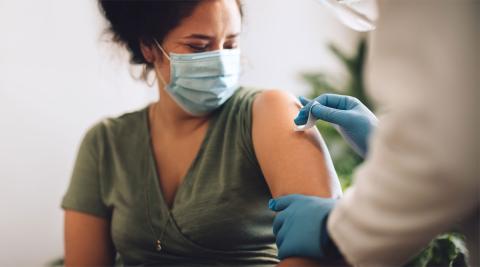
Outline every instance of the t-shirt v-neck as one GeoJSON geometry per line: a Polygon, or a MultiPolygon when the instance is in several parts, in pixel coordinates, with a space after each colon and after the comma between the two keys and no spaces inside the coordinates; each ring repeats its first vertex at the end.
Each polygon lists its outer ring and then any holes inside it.
{"type": "Polygon", "coordinates": [[[163,205],[165,210],[169,210],[169,214],[175,207],[176,200],[178,194],[182,192],[182,188],[188,185],[188,180],[192,176],[190,175],[194,170],[197,163],[202,156],[204,149],[208,142],[211,134],[212,128],[214,128],[217,118],[218,111],[214,111],[210,116],[207,128],[205,135],[202,140],[199,148],[194,158],[188,167],[186,172],[184,176],[181,180],[179,185],[175,193],[171,206],[169,206],[165,198],[164,193],[162,187],[160,183],[160,178],[159,171],[157,167],[152,139],[151,131],[151,127],[149,119],[149,106],[142,110],[144,114],[145,126],[145,133],[147,136],[147,145],[148,155],[150,155],[151,164],[151,168],[153,168],[154,176],[153,186],[157,186],[155,187],[158,188],[158,193],[161,205],[163,205]]]}

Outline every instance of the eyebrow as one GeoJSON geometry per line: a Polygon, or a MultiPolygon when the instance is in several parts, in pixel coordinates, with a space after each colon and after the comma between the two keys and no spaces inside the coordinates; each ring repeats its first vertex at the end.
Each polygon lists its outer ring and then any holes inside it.
{"type": "MultiPolygon", "coordinates": [[[[195,39],[210,40],[215,38],[215,37],[207,35],[201,34],[192,34],[190,35],[185,37],[185,39],[195,39]]],[[[227,39],[230,39],[238,37],[241,34],[239,33],[234,33],[236,34],[231,34],[227,36],[227,39]]]]}

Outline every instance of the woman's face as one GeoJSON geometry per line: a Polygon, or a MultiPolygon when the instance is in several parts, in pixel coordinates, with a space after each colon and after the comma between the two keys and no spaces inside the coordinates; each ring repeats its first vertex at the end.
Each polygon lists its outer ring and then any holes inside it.
{"type": "MultiPolygon", "coordinates": [[[[235,0],[204,0],[196,7],[191,16],[186,18],[181,21],[180,25],[173,29],[165,38],[162,44],[163,49],[168,53],[177,53],[181,54],[190,53],[195,53],[227,49],[239,48],[239,38],[242,20],[239,7],[235,0]]],[[[170,80],[170,62],[158,48],[153,50],[155,62],[154,63],[157,74],[161,74],[167,84],[170,80]]]]}

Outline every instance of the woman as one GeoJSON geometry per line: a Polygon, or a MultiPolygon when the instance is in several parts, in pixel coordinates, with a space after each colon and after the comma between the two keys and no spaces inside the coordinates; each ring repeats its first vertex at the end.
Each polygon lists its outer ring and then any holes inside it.
{"type": "MultiPolygon", "coordinates": [[[[125,265],[198,266],[272,266],[278,263],[275,241],[272,231],[273,213],[268,210],[267,203],[270,198],[293,193],[331,197],[341,194],[332,164],[321,137],[316,129],[300,133],[293,131],[293,119],[298,111],[295,98],[281,91],[261,91],[237,87],[239,68],[238,38],[241,31],[242,12],[240,1],[231,0],[165,1],[114,1],[100,0],[102,12],[110,23],[115,40],[128,47],[134,64],[144,64],[147,70],[153,70],[159,82],[159,100],[143,109],[115,118],[103,120],[88,131],[80,147],[70,185],[62,203],[65,213],[66,266],[112,266],[117,251],[125,265]]],[[[307,263],[304,259],[290,258],[279,263],[286,266],[307,263]]]]}

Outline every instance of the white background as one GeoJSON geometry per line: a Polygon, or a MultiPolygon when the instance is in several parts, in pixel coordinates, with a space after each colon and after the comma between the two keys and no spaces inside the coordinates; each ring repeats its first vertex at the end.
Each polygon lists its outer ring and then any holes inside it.
{"type": "MultiPolygon", "coordinates": [[[[41,266],[63,254],[63,213],[59,207],[62,196],[66,189],[78,145],[86,129],[104,116],[113,116],[139,108],[156,99],[156,90],[132,79],[129,74],[127,60],[119,48],[104,41],[101,33],[105,26],[98,12],[95,0],[78,0],[74,1],[56,0],[0,0],[0,266],[41,266]]],[[[243,42],[243,52],[249,62],[242,84],[265,88],[275,88],[287,90],[297,95],[308,93],[309,86],[298,77],[302,71],[325,71],[335,74],[343,73],[341,66],[325,47],[332,41],[347,51],[352,51],[356,44],[357,36],[341,25],[325,10],[313,0],[246,0],[245,5],[246,15],[243,42]]]]}

